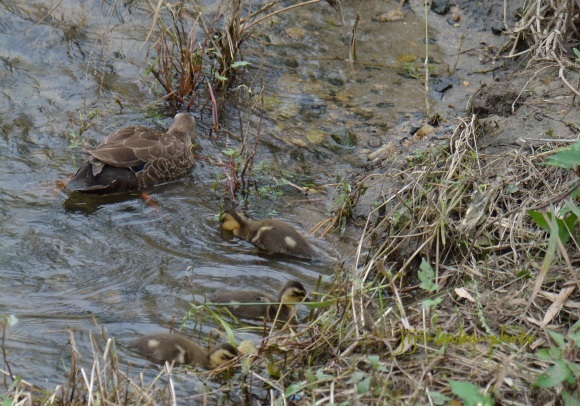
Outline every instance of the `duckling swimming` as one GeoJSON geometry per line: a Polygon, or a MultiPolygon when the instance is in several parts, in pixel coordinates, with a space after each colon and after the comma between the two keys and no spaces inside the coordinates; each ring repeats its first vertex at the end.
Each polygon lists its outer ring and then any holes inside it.
{"type": "Polygon", "coordinates": [[[194,342],[178,334],[161,333],[141,337],[136,339],[129,343],[129,346],[135,350],[139,354],[153,362],[160,364],[169,363],[193,365],[200,365],[206,369],[214,369],[232,360],[238,355],[238,351],[231,345],[227,343],[218,344],[207,351],[194,342]]]}
{"type": "Polygon", "coordinates": [[[316,258],[318,254],[301,234],[288,224],[280,220],[270,219],[259,221],[247,218],[241,213],[232,210],[225,212],[222,218],[222,228],[229,231],[232,231],[234,235],[251,243],[258,248],[269,254],[282,254],[303,259],[311,259],[316,258]]]}
{"type": "Polygon", "coordinates": [[[211,296],[211,300],[216,303],[220,303],[230,311],[235,316],[240,318],[257,319],[264,317],[270,320],[274,320],[278,314],[278,320],[288,320],[293,317],[296,311],[296,305],[303,301],[307,294],[303,285],[297,281],[288,281],[281,289],[277,299],[267,294],[257,290],[227,290],[214,292],[211,296]]]}
{"type": "Polygon", "coordinates": [[[109,135],[93,149],[85,152],[91,156],[85,161],[67,186],[67,190],[102,194],[109,193],[116,193],[147,188],[154,185],[175,180],[187,175],[194,166],[194,159],[192,149],[192,141],[196,135],[195,119],[188,113],[183,112],[176,115],[172,124],[166,133],[142,126],[131,126],[120,129],[109,135]]]}

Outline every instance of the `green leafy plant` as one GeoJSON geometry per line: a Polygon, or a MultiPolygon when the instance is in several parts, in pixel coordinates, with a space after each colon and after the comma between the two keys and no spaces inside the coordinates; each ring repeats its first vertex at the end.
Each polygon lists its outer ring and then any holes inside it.
{"type": "Polygon", "coordinates": [[[467,382],[449,380],[450,385],[452,393],[462,399],[465,405],[466,406],[490,406],[494,404],[493,399],[489,395],[482,393],[477,386],[471,383],[467,382]]]}
{"type": "Polygon", "coordinates": [[[70,141],[69,148],[73,149],[78,147],[80,144],[82,134],[93,124],[93,120],[99,116],[100,112],[98,109],[96,109],[83,116],[83,112],[79,111],[79,115],[78,124],[73,122],[73,120],[69,120],[69,128],[70,126],[69,135],[70,141]],[[78,125],[78,130],[73,129],[78,125]]]}
{"type": "Polygon", "coordinates": [[[331,219],[323,222],[327,224],[322,234],[322,237],[332,230],[335,226],[343,232],[345,231],[348,219],[352,217],[353,209],[358,203],[359,199],[363,196],[366,191],[365,185],[353,188],[350,182],[344,177],[340,177],[336,186],[336,188],[333,194],[334,198],[333,208],[331,211],[333,215],[331,219]]]}
{"type": "Polygon", "coordinates": [[[580,51],[579,49],[574,47],[573,50],[574,53],[576,57],[575,61],[578,62],[580,62],[580,51]]]}
{"type": "Polygon", "coordinates": [[[421,282],[419,287],[430,292],[433,292],[439,289],[439,285],[434,282],[435,275],[433,269],[429,263],[423,258],[420,266],[420,270],[418,273],[418,277],[421,282]]]}
{"type": "Polygon", "coordinates": [[[418,79],[421,75],[419,68],[419,67],[416,63],[410,62],[406,62],[404,65],[404,69],[407,75],[408,76],[414,79],[418,79]]]}
{"type": "Polygon", "coordinates": [[[8,387],[6,393],[0,395],[0,406],[10,406],[15,405],[14,401],[18,398],[18,393],[20,392],[19,388],[21,381],[21,377],[18,375],[8,387]]]}
{"type": "MultiPolygon", "coordinates": [[[[574,213],[569,213],[564,217],[560,219],[557,215],[555,219],[558,230],[558,235],[562,243],[565,244],[569,241],[571,233],[574,229],[576,223],[579,217],[574,213]]],[[[550,212],[545,212],[543,213],[538,211],[530,210],[528,213],[537,225],[543,230],[547,232],[551,232],[551,224],[554,214],[550,212]]]]}
{"type": "Polygon", "coordinates": [[[575,170],[580,164],[580,140],[572,145],[568,148],[563,149],[553,155],[548,159],[547,164],[567,169],[575,170]]]}
{"type": "MultiPolygon", "coordinates": [[[[574,233],[580,214],[580,210],[573,200],[567,199],[563,208],[556,213],[552,210],[549,212],[542,212],[531,209],[528,213],[535,223],[546,232],[551,232],[551,224],[554,218],[560,240],[562,244],[566,244],[572,236],[576,240],[579,238],[574,233]]],[[[580,140],[568,148],[562,149],[553,155],[548,160],[546,164],[575,171],[580,173],[580,140]]],[[[570,186],[568,194],[570,198],[576,197],[580,195],[580,181],[578,180],[570,186]]]]}
{"type": "Polygon", "coordinates": [[[562,393],[562,397],[566,405],[580,404],[580,397],[577,392],[580,380],[580,367],[575,361],[575,357],[580,347],[580,321],[578,321],[571,327],[566,337],[553,331],[548,330],[548,333],[556,345],[552,347],[540,349],[536,354],[540,360],[553,363],[548,369],[537,377],[534,386],[541,388],[552,388],[564,383],[568,385],[562,393]]]}
{"type": "Polygon", "coordinates": [[[262,198],[274,199],[283,195],[283,191],[279,190],[278,188],[278,184],[271,186],[260,186],[257,191],[258,191],[258,195],[262,198]]]}

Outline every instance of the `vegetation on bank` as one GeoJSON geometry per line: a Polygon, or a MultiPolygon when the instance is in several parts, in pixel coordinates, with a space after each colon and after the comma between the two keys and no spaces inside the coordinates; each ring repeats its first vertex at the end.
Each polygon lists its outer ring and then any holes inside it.
{"type": "MultiPolygon", "coordinates": [[[[229,399],[249,403],[254,399],[280,404],[447,404],[460,399],[465,404],[545,404],[555,400],[571,405],[580,403],[580,323],[579,319],[580,287],[579,179],[580,143],[549,142],[496,155],[482,154],[478,148],[478,116],[463,117],[446,142],[410,156],[395,167],[375,168],[351,187],[342,186],[340,203],[330,218],[325,233],[347,221],[364,188],[375,181],[392,185],[392,193],[368,215],[356,252],[335,268],[335,277],[318,285],[309,318],[298,325],[286,324],[279,328],[263,327],[264,339],[257,346],[258,353],[244,356],[230,369],[197,374],[207,387],[187,400],[201,404],[228,403],[229,399]]],[[[175,370],[165,367],[154,380],[148,380],[119,362],[114,342],[103,333],[92,337],[93,355],[88,359],[78,354],[72,333],[68,380],[61,387],[47,391],[27,383],[10,368],[9,356],[3,351],[5,379],[1,405],[41,403],[68,404],[179,404],[175,390],[175,370]]],[[[195,76],[207,75],[217,85],[236,70],[235,59],[220,61],[208,71],[197,65],[200,60],[214,61],[211,52],[218,52],[217,40],[228,42],[230,54],[242,44],[244,36],[231,38],[250,17],[232,14],[226,36],[210,37],[216,27],[207,28],[206,47],[178,51],[196,43],[172,10],[173,28],[162,21],[160,8],[154,11],[154,23],[161,33],[154,48],[157,56],[151,70],[167,93],[168,105],[204,108],[195,76]],[[177,56],[179,75],[168,75],[177,56]]],[[[579,38],[578,32],[568,27],[579,11],[573,0],[558,3],[542,1],[522,7],[522,19],[514,31],[512,43],[520,57],[530,54],[556,64],[561,79],[568,82],[566,71],[579,68],[558,50],[570,38],[579,38]],[[521,51],[524,39],[529,52],[521,51]]],[[[257,142],[247,141],[246,154],[231,154],[228,180],[235,180],[250,165],[257,142]]],[[[237,334],[229,319],[210,313],[210,320],[231,338],[237,334]]],[[[206,85],[214,119],[218,120],[216,87],[206,85]]],[[[241,13],[239,0],[228,4],[241,13]]],[[[227,192],[235,196],[239,189],[230,185],[227,192]]]]}

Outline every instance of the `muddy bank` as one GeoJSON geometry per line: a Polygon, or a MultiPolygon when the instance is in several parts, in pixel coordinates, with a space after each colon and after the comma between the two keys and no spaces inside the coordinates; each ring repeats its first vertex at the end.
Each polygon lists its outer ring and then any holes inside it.
{"type": "MultiPolygon", "coordinates": [[[[520,10],[517,4],[509,3],[504,16],[503,1],[473,2],[467,1],[451,2],[441,1],[431,7],[439,12],[430,14],[429,23],[434,32],[434,42],[448,50],[445,58],[432,62],[443,65],[446,69],[435,69],[431,76],[430,87],[445,89],[439,96],[441,102],[433,105],[429,119],[422,111],[409,112],[408,116],[386,132],[385,140],[379,148],[364,151],[367,155],[360,158],[367,161],[358,173],[358,179],[364,179],[368,188],[356,211],[361,220],[369,214],[378,202],[382,202],[393,184],[376,181],[382,173],[423,151],[429,146],[440,142],[443,146],[456,129],[457,119],[474,114],[479,118],[480,137],[477,146],[481,152],[495,154],[522,149],[532,150],[535,142],[575,138],[578,134],[578,98],[558,79],[559,67],[552,62],[527,64],[531,58],[505,58],[501,50],[509,38],[505,35],[506,27],[513,28],[517,21],[520,10]]],[[[578,83],[579,71],[570,68],[567,72],[569,83],[578,83]]],[[[420,4],[411,1],[408,12],[421,13],[422,9],[420,4]]],[[[568,46],[568,57],[573,59],[571,48],[568,46]]]]}

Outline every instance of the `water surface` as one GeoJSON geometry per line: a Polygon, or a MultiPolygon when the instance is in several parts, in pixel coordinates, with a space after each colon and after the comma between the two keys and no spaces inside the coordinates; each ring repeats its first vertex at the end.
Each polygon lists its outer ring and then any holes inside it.
{"type": "MultiPolygon", "coordinates": [[[[201,160],[188,178],[150,190],[155,205],[148,204],[135,194],[105,198],[70,199],[58,186],[73,175],[84,158],[80,152],[119,127],[136,123],[162,129],[168,128],[172,117],[159,118],[159,88],[151,76],[144,77],[146,48],[143,43],[151,24],[149,10],[138,2],[63,0],[54,10],[44,1],[2,0],[0,12],[0,314],[17,316],[18,322],[7,330],[8,359],[13,372],[32,382],[51,388],[63,381],[62,359],[69,359],[69,331],[74,332],[78,349],[90,355],[89,332],[96,332],[95,320],[120,342],[123,356],[139,365],[146,364],[123,349],[123,343],[138,335],[166,331],[171,319],[180,320],[190,308],[191,300],[203,300],[204,292],[222,288],[258,288],[274,295],[285,281],[296,278],[313,290],[320,275],[331,275],[333,259],[311,263],[255,256],[250,245],[220,233],[216,216],[221,208],[232,204],[221,179],[215,191],[212,187],[222,170],[201,160]],[[88,127],[79,137],[79,128],[88,127]],[[123,103],[122,113],[116,99],[123,103]]],[[[400,52],[420,54],[424,45],[408,32],[419,32],[421,22],[412,15],[403,23],[386,26],[372,20],[377,13],[385,11],[382,1],[369,1],[362,15],[357,47],[360,65],[346,62],[354,13],[352,6],[345,3],[345,27],[330,6],[319,4],[277,17],[246,43],[244,58],[251,63],[245,84],[258,90],[262,85],[266,96],[254,188],[266,188],[262,195],[253,192],[243,206],[258,219],[274,213],[306,231],[327,217],[335,201],[334,184],[363,165],[359,149],[383,144],[386,131],[403,113],[422,105],[422,84],[401,76],[395,59],[400,52]],[[323,193],[306,195],[284,181],[289,180],[298,185],[314,185],[323,193]]],[[[314,244],[337,260],[355,250],[356,232],[336,234],[314,244]]],[[[209,117],[194,112],[199,121],[201,155],[217,157],[225,146],[237,146],[235,139],[208,139],[209,117]]],[[[222,126],[235,135],[240,125],[233,104],[222,113],[222,126]]],[[[256,132],[260,110],[243,117],[256,132]]],[[[210,324],[202,328],[202,335],[217,327],[210,324]]]]}

